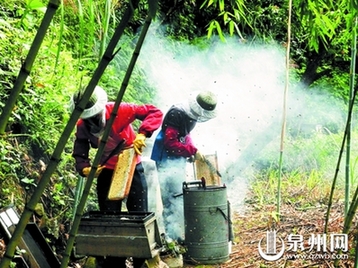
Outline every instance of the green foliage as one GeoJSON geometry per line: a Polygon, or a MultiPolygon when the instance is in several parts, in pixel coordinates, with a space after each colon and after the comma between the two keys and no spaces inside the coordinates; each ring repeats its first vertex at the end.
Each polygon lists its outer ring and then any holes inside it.
{"type": "MultiPolygon", "coordinates": [[[[110,100],[115,101],[121,85],[118,81],[122,81],[125,75],[136,44],[135,36],[131,36],[127,36],[122,38],[119,45],[120,49],[106,70],[101,80],[101,84],[106,90],[108,94],[110,100]]],[[[150,85],[143,70],[141,70],[139,66],[136,65],[132,74],[126,93],[123,98],[123,101],[127,102],[131,102],[139,104],[144,103],[151,103],[154,99],[156,92],[156,90],[152,87],[150,85]]]]}
{"type": "Polygon", "coordinates": [[[44,2],[40,0],[27,0],[25,4],[25,8],[23,9],[18,9],[18,15],[21,16],[20,25],[26,30],[28,30],[36,26],[41,18],[41,14],[42,16],[46,11],[46,4],[42,3],[44,2]]]}
{"type": "Polygon", "coordinates": [[[1,186],[0,195],[0,207],[6,206],[10,204],[14,204],[18,207],[23,208],[25,201],[23,198],[24,194],[24,189],[22,189],[20,185],[19,170],[23,168],[25,162],[19,148],[18,142],[16,138],[6,140],[0,140],[0,182],[1,186]]]}
{"type": "Polygon", "coordinates": [[[28,50],[29,46],[28,40],[34,37],[33,33],[25,32],[15,27],[13,23],[7,19],[8,12],[4,12],[6,13],[2,19],[0,16],[0,47],[3,47],[0,51],[0,75],[1,79],[0,88],[2,89],[0,92],[0,107],[3,107],[8,92],[9,92],[13,85],[21,65],[21,60],[25,57],[28,50]]]}
{"type": "Polygon", "coordinates": [[[306,36],[309,48],[313,49],[318,53],[320,41],[327,47],[332,39],[336,33],[336,31],[343,19],[341,11],[344,8],[340,2],[324,1],[315,1],[308,0],[304,1],[296,1],[295,4],[297,13],[301,20],[301,25],[302,29],[309,29],[311,34],[306,36]]]}
{"type": "MultiPolygon", "coordinates": [[[[4,206],[14,202],[20,211],[34,190],[43,172],[58,141],[63,129],[69,118],[68,105],[71,94],[81,85],[86,85],[95,69],[101,42],[106,46],[109,38],[96,38],[104,34],[101,25],[94,22],[101,21],[106,16],[111,14],[111,24],[107,24],[107,30],[108,36],[113,32],[113,28],[120,13],[118,5],[112,6],[110,10],[103,10],[103,3],[87,1],[88,5],[81,10],[79,0],[77,6],[70,2],[66,4],[55,19],[40,49],[39,55],[34,64],[33,69],[17,102],[9,122],[6,135],[0,141],[0,152],[0,181],[2,186],[0,193],[0,206],[4,206]],[[94,24],[86,23],[90,18],[94,24]],[[78,15],[81,26],[77,23],[78,15]]],[[[0,109],[8,98],[21,66],[21,60],[25,58],[36,33],[36,27],[40,22],[43,14],[38,1],[27,2],[21,7],[10,1],[0,16],[0,59],[0,109]],[[21,20],[14,17],[15,11],[21,20]]],[[[49,216],[49,225],[53,224],[53,228],[49,228],[48,232],[56,236],[56,222],[65,222],[72,218],[75,190],[78,179],[75,175],[73,158],[71,157],[73,142],[72,137],[64,151],[56,173],[52,174],[51,183],[43,194],[42,201],[49,216]]],[[[120,52],[114,59],[101,80],[101,85],[105,88],[112,99],[116,98],[121,81],[126,71],[135,43],[134,35],[121,41],[120,52]]],[[[150,103],[154,97],[155,91],[147,85],[143,71],[136,67],[125,95],[125,101],[140,103],[150,103]]],[[[95,208],[95,194],[91,193],[88,203],[89,207],[95,208]]],[[[107,1],[109,5],[113,1],[107,1]]]]}
{"type": "Polygon", "coordinates": [[[325,77],[317,81],[312,84],[312,87],[317,86],[318,86],[325,89],[325,91],[329,92],[333,98],[344,100],[344,103],[348,103],[349,96],[348,91],[349,93],[349,88],[347,82],[348,80],[349,82],[349,73],[343,71],[336,67],[323,66],[323,67],[318,70],[325,71],[323,70],[327,68],[331,68],[330,70],[332,74],[332,78],[325,77]],[[332,85],[332,80],[336,81],[335,82],[333,86],[332,85]]]}
{"type": "Polygon", "coordinates": [[[221,26],[227,27],[226,33],[227,31],[231,37],[235,33],[243,39],[244,38],[238,26],[239,22],[248,26],[249,26],[249,23],[245,16],[247,11],[244,1],[241,0],[224,2],[224,0],[205,0],[200,8],[208,8],[212,6],[218,11],[218,15],[209,22],[208,27],[208,33],[207,35],[209,39],[213,35],[214,31],[217,33],[222,41],[225,41],[224,33],[221,26]]]}
{"type": "Polygon", "coordinates": [[[159,2],[159,18],[165,35],[178,40],[186,42],[186,41],[201,37],[206,35],[206,28],[209,21],[212,16],[215,16],[215,9],[211,7],[203,9],[200,9],[200,3],[195,3],[191,1],[173,2],[167,1],[159,2]]]}
{"type": "MultiPolygon", "coordinates": [[[[288,139],[285,145],[284,160],[284,168],[285,172],[294,172],[298,170],[303,174],[309,173],[313,170],[318,170],[325,176],[329,176],[334,173],[335,166],[336,158],[340,148],[340,139],[342,138],[341,134],[336,134],[328,133],[324,130],[321,130],[325,133],[316,132],[313,125],[309,136],[297,136],[289,138],[288,139]]],[[[257,159],[255,166],[261,170],[266,170],[278,168],[278,166],[272,166],[273,163],[277,163],[277,153],[273,153],[277,150],[276,144],[269,144],[257,159]]],[[[308,135],[303,133],[300,135],[308,135]]]]}
{"type": "Polygon", "coordinates": [[[244,29],[243,31],[246,39],[254,39],[258,41],[262,40],[264,42],[271,42],[275,40],[280,43],[286,42],[287,34],[287,29],[288,7],[285,1],[278,0],[269,2],[265,1],[261,2],[262,1],[247,2],[247,9],[246,18],[250,27],[244,27],[240,25],[244,29]]]}
{"type": "MultiPolygon", "coordinates": [[[[6,134],[0,141],[0,207],[13,203],[21,210],[40,179],[69,116],[67,108],[69,97],[80,85],[86,85],[92,75],[114,29],[123,14],[123,3],[110,1],[66,1],[57,14],[47,35],[11,117],[6,134]]],[[[237,35],[241,39],[268,43],[275,42],[285,45],[287,37],[287,1],[240,1],[209,0],[196,3],[191,1],[171,2],[159,2],[158,17],[168,37],[183,41],[171,48],[178,54],[183,53],[180,46],[190,43],[205,49],[214,39],[208,41],[207,37],[219,36],[224,42],[225,36],[237,35]]],[[[308,1],[294,1],[293,17],[292,58],[296,74],[303,75],[310,63],[318,57],[321,61],[317,70],[321,74],[319,82],[324,91],[329,91],[334,98],[347,100],[347,88],[349,75],[347,65],[350,59],[351,33],[353,17],[346,2],[308,1]]],[[[333,121],[318,131],[314,128],[307,132],[300,128],[302,120],[289,121],[288,139],[284,156],[284,178],[282,184],[283,200],[304,208],[323,203],[328,193],[342,134],[342,125],[333,121]],[[309,198],[311,203],[305,202],[309,198]]],[[[38,0],[28,1],[4,0],[0,6],[0,108],[2,108],[10,93],[22,63],[27,53],[43,15],[45,3],[38,0]]],[[[71,156],[73,139],[66,146],[56,172],[52,176],[50,184],[43,194],[42,201],[49,218],[48,233],[58,237],[58,223],[68,222],[72,218],[74,201],[78,178],[74,170],[74,162],[71,156]]],[[[128,66],[136,41],[136,34],[149,10],[154,17],[156,1],[141,1],[139,9],[135,13],[124,38],[120,41],[119,50],[101,78],[100,85],[104,87],[111,100],[115,99],[128,66]]],[[[257,180],[252,181],[252,188],[255,193],[258,204],[275,202],[278,174],[277,159],[277,144],[269,144],[255,161],[257,180]]],[[[123,101],[139,103],[155,103],[155,90],[149,83],[140,67],[136,66],[123,101]]],[[[357,184],[356,161],[352,165],[351,183],[357,184]]],[[[88,208],[96,207],[95,196],[92,192],[88,204],[88,208]]],[[[316,120],[330,116],[318,113],[314,114],[316,120]]],[[[338,187],[342,187],[344,180],[340,179],[338,187]]],[[[307,108],[313,104],[307,102],[307,108]]]]}
{"type": "MultiPolygon", "coordinates": [[[[283,175],[281,184],[282,202],[293,204],[301,209],[305,209],[311,206],[323,205],[327,204],[331,188],[331,183],[336,167],[338,153],[340,149],[342,136],[341,134],[335,134],[327,132],[314,132],[308,137],[301,136],[289,139],[286,143],[283,159],[283,175]]],[[[255,177],[249,184],[255,196],[249,202],[255,202],[258,206],[269,203],[275,204],[276,198],[276,194],[279,172],[277,164],[278,160],[277,146],[269,145],[260,155],[254,166],[256,168],[255,177]]],[[[338,178],[334,200],[339,201],[343,201],[345,180],[344,177],[344,163],[342,163],[339,169],[343,171],[338,174],[338,178]]],[[[352,153],[352,158],[355,159],[350,166],[351,182],[351,195],[355,191],[357,184],[357,155],[352,153]]],[[[356,153],[358,146],[356,139],[357,133],[354,131],[352,139],[351,150],[356,153]]]]}
{"type": "MultiPolygon", "coordinates": [[[[330,190],[330,186],[331,178],[322,174],[320,170],[315,169],[304,171],[299,168],[296,170],[283,170],[283,177],[281,180],[281,198],[282,202],[293,205],[299,209],[307,209],[311,207],[323,206],[327,203],[330,190]]],[[[259,209],[261,205],[268,204],[276,204],[277,184],[279,177],[279,171],[275,165],[266,170],[261,170],[261,176],[257,176],[254,180],[250,181],[250,187],[253,193],[253,199],[249,200],[250,203],[255,203],[259,209]]],[[[338,190],[335,195],[335,200],[343,200],[343,182],[341,181],[338,187],[338,190]]],[[[315,162],[312,158],[311,161],[315,162]]]]}

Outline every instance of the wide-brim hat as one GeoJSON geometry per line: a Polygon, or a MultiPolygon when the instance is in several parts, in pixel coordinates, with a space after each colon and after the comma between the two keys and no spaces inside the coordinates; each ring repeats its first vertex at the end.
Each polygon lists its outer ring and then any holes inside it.
{"type": "MultiPolygon", "coordinates": [[[[80,118],[85,119],[91,118],[92,117],[102,112],[105,108],[105,106],[108,100],[107,95],[103,88],[99,86],[96,86],[85,108],[80,117],[80,118]]],[[[70,110],[73,111],[75,107],[78,103],[82,97],[81,94],[76,93],[72,96],[70,104],[70,110]]]]}
{"type": "Polygon", "coordinates": [[[217,115],[217,111],[216,107],[217,103],[217,97],[213,92],[209,91],[203,91],[199,93],[195,92],[189,97],[189,101],[188,102],[190,110],[189,116],[196,120],[200,122],[203,122],[211,119],[216,117],[217,115]]]}

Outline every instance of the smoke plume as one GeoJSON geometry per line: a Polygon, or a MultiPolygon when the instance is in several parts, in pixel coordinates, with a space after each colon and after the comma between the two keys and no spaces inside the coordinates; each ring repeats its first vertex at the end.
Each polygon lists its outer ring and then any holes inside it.
{"type": "MultiPolygon", "coordinates": [[[[223,181],[228,187],[228,197],[235,210],[241,210],[247,189],[247,180],[243,172],[268,143],[275,143],[279,154],[281,128],[283,117],[283,111],[286,68],[285,63],[285,47],[277,45],[266,45],[251,43],[242,43],[236,38],[227,38],[226,43],[219,40],[213,41],[209,47],[204,48],[174,41],[159,35],[156,31],[157,26],[153,24],[147,36],[137,63],[144,70],[151,84],[158,92],[158,98],[155,103],[165,114],[171,105],[185,100],[193,91],[210,90],[218,95],[218,116],[214,119],[204,123],[199,123],[191,133],[194,143],[202,153],[207,154],[217,153],[219,169],[223,177],[223,181]]],[[[300,92],[288,97],[288,118],[295,120],[309,114],[315,114],[316,107],[307,107],[306,100],[313,97],[300,92]]],[[[335,108],[328,104],[322,110],[331,110],[330,115],[335,114],[335,108]]],[[[188,164],[187,173],[190,180],[192,173],[192,167],[188,164]]],[[[316,104],[323,105],[323,99],[316,99],[316,104]]],[[[150,144],[147,148],[147,157],[150,153],[150,144]]],[[[290,85],[288,94],[294,87],[290,85]]],[[[299,90],[297,85],[294,90],[299,90]]],[[[151,143],[156,136],[154,134],[151,143]]]]}

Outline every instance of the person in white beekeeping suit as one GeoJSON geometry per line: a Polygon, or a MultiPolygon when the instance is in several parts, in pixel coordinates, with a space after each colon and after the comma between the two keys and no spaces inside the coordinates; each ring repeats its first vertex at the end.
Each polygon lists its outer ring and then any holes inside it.
{"type": "MultiPolygon", "coordinates": [[[[124,147],[133,147],[136,152],[136,164],[128,197],[126,200],[126,206],[129,212],[142,211],[148,211],[148,198],[147,183],[143,167],[141,163],[141,156],[143,148],[146,147],[145,141],[159,128],[162,121],[163,115],[161,111],[153,105],[149,104],[144,104],[140,105],[136,104],[121,102],[117,111],[113,110],[115,103],[107,100],[107,95],[103,88],[96,86],[93,93],[90,98],[76,125],[76,130],[73,151],[72,155],[75,160],[75,167],[80,176],[87,177],[91,169],[91,162],[88,151],[92,148],[98,148],[101,139],[106,125],[112,113],[116,112],[117,115],[114,120],[101,158],[100,165],[96,172],[97,181],[96,188],[100,212],[113,211],[121,212],[122,200],[108,200],[108,195],[115,167],[118,161],[118,155],[124,147]],[[136,120],[141,121],[136,134],[135,132],[132,123],[136,120]]],[[[109,257],[105,258],[98,257],[97,267],[126,267],[126,258],[109,257]]],[[[84,89],[82,88],[74,93],[71,99],[70,106],[71,113],[77,107],[83,97],[84,89]]],[[[136,268],[141,267],[145,260],[140,258],[135,258],[132,265],[136,268]]]]}
{"type": "Polygon", "coordinates": [[[166,235],[170,238],[182,242],[184,234],[183,203],[179,193],[182,193],[182,184],[185,180],[185,166],[188,158],[193,158],[200,161],[204,160],[204,156],[200,152],[191,139],[190,133],[198,123],[205,122],[216,117],[217,96],[212,91],[203,91],[197,94],[192,95],[184,102],[173,105],[165,115],[163,121],[160,132],[157,135],[152,150],[151,159],[155,161],[157,167],[163,206],[163,219],[166,235]]]}

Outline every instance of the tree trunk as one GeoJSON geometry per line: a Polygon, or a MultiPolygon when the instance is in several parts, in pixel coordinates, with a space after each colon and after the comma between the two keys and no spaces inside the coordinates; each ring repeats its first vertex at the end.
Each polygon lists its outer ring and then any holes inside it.
{"type": "Polygon", "coordinates": [[[323,74],[327,74],[327,72],[322,72],[318,73],[317,71],[319,67],[320,67],[325,54],[325,52],[318,53],[314,52],[310,58],[305,71],[302,76],[300,82],[304,85],[308,87],[309,86],[323,76],[323,74]]]}

